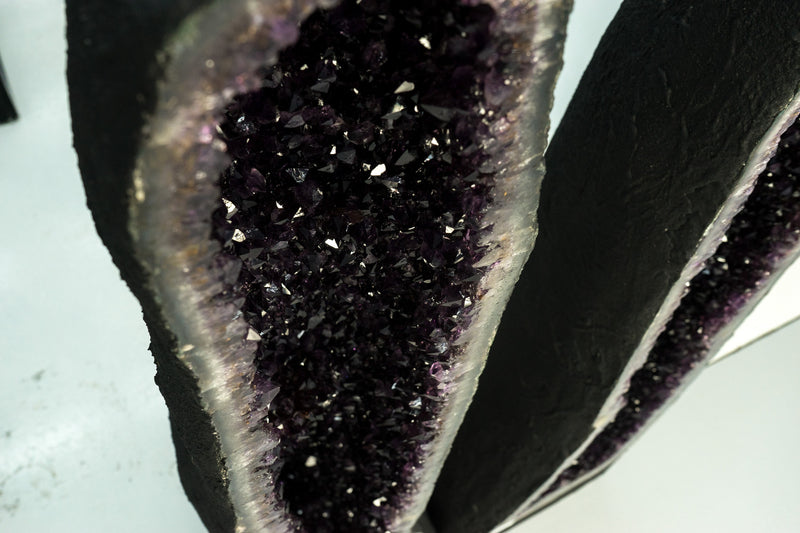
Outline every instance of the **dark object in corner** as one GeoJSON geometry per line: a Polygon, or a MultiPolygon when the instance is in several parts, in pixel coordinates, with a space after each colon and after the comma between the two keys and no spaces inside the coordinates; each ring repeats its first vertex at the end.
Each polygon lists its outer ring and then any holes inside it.
{"type": "Polygon", "coordinates": [[[546,135],[546,120],[570,0],[519,1],[519,9],[500,11],[458,0],[439,3],[349,0],[323,13],[311,9],[334,4],[329,0],[173,0],[67,0],[68,76],[75,146],[90,208],[100,235],[142,307],[152,337],[158,382],[169,408],[182,484],[211,532],[408,532],[422,510],[449,442],[432,444],[432,438],[449,439],[471,394],[498,312],[533,240],[534,185],[546,135]],[[493,211],[512,214],[497,242],[498,260],[470,250],[443,253],[445,235],[471,244],[474,230],[492,227],[482,213],[495,188],[520,206],[501,210],[503,200],[493,200],[493,211]],[[441,277],[442,296],[399,296],[395,286],[389,287],[379,309],[358,302],[349,280],[365,278],[363,299],[383,294],[374,283],[412,279],[422,292],[441,277]],[[409,147],[375,141],[375,124],[384,123],[399,99],[419,118],[407,122],[409,147]],[[475,306],[476,297],[453,289],[453,278],[476,284],[472,268],[492,268],[504,293],[475,306]],[[377,248],[365,240],[351,248],[366,252],[362,263],[332,257],[343,243],[356,243],[354,236],[382,240],[377,248]],[[460,337],[477,312],[475,351],[449,340],[441,326],[460,337]],[[226,171],[235,149],[253,157],[245,174],[252,183],[237,183],[239,170],[226,171]],[[273,272],[261,268],[279,261],[255,263],[262,252],[281,256],[280,291],[272,295],[273,272]],[[261,289],[269,290],[280,310],[242,311],[252,288],[254,305],[262,305],[261,289]],[[420,277],[391,255],[407,248],[432,277],[420,277]],[[477,186],[494,174],[494,157],[509,168],[504,188],[477,186]],[[431,189],[397,195],[398,176],[408,174],[431,189]],[[447,350],[475,359],[451,372],[440,360],[447,350]],[[421,146],[433,162],[441,145],[459,147],[424,168],[413,147],[421,146]],[[453,396],[462,389],[449,414],[439,417],[438,394],[453,396]],[[380,253],[387,268],[365,276],[361,270],[374,263],[371,248],[380,253]],[[447,310],[443,324],[435,323],[421,302],[447,310]],[[382,353],[414,372],[387,373],[382,353]],[[209,217],[220,214],[221,240],[211,240],[209,217]],[[319,322],[357,310],[346,327],[319,322]],[[502,73],[487,63],[476,78],[473,72],[484,56],[503,63],[502,73]],[[376,203],[374,194],[392,201],[399,211],[396,217],[376,203]],[[310,224],[297,232],[278,223],[294,211],[293,224],[310,224]],[[246,241],[248,250],[224,257],[219,251],[246,241]],[[388,240],[424,226],[432,235],[388,240]],[[491,24],[508,14],[516,35],[505,36],[504,24],[491,24]],[[294,234],[318,240],[287,250],[294,234]],[[419,323],[431,324],[423,342],[403,342],[420,333],[419,323]],[[349,340],[378,339],[364,351],[349,340]],[[373,326],[377,314],[399,330],[373,326]],[[436,179],[444,175],[471,180],[469,185],[436,179]],[[238,219],[246,215],[259,225],[240,228],[238,219]],[[237,283],[242,272],[265,281],[237,283]],[[379,224],[372,221],[378,211],[393,217],[379,224]],[[452,101],[454,79],[464,100],[452,101]],[[468,167],[464,172],[443,171],[455,163],[468,167]],[[314,281],[288,289],[289,279],[314,281]],[[382,181],[388,165],[402,168],[382,181]],[[350,129],[334,113],[363,127],[350,129]],[[402,342],[395,352],[382,337],[402,342]],[[387,406],[379,415],[371,396],[387,406]],[[439,256],[457,266],[442,270],[439,256]],[[273,156],[293,161],[272,166],[273,156]],[[434,459],[416,460],[418,449],[434,459]],[[403,362],[407,351],[419,362],[403,362]],[[387,51],[397,41],[397,58],[387,51]],[[325,177],[341,167],[337,180],[325,177]],[[287,323],[302,331],[286,333],[287,323]],[[359,231],[351,227],[370,217],[359,231]],[[353,275],[341,271],[352,262],[353,275]],[[406,413],[407,427],[396,421],[406,413]],[[537,24],[533,33],[522,21],[537,24]]]}
{"type": "Polygon", "coordinates": [[[11,99],[9,92],[6,88],[6,79],[2,65],[0,60],[0,124],[3,124],[14,121],[18,119],[18,115],[11,99]]]}

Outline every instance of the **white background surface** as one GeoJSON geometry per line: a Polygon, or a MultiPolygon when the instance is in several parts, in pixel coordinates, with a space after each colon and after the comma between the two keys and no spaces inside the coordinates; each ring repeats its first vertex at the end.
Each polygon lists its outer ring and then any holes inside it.
{"type": "MultiPolygon", "coordinates": [[[[35,533],[47,532],[192,533],[204,531],[178,483],[165,406],[153,382],[154,367],[147,351],[148,339],[136,301],[127,290],[93,229],[72,150],[64,70],[63,8],[60,0],[0,0],[0,49],[22,121],[0,127],[0,387],[0,532],[35,533]]],[[[800,429],[800,360],[797,356],[800,324],[794,324],[709,369],[694,385],[606,475],[512,530],[516,533],[556,532],[800,532],[800,459],[796,450],[800,429]]],[[[618,1],[577,0],[554,116],[559,116],[618,1]]],[[[767,330],[789,316],[775,311],[762,320],[767,330]]],[[[796,314],[800,304],[788,308],[789,315],[796,314]]],[[[790,288],[772,293],[799,294],[790,288]]]]}

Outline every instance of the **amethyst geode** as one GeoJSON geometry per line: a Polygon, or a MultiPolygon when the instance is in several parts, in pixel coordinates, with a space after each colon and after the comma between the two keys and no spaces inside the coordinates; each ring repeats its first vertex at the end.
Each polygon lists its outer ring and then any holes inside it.
{"type": "Polygon", "coordinates": [[[625,2],[599,47],[547,155],[549,168],[538,211],[542,232],[506,312],[476,398],[438,482],[437,475],[473,391],[505,303],[533,243],[547,116],[569,2],[332,0],[67,1],[70,94],[76,150],[97,229],[143,308],[171,421],[182,484],[211,531],[408,532],[438,483],[429,511],[441,533],[501,531],[602,471],[691,378],[798,251],[799,41],[795,14],[785,3],[726,1],[625,2]]]}
{"type": "Polygon", "coordinates": [[[799,252],[798,117],[800,110],[800,42],[797,38],[798,13],[786,4],[718,1],[627,2],[623,5],[604,36],[546,153],[547,172],[539,208],[540,232],[535,249],[507,307],[477,393],[440,478],[429,511],[440,532],[502,531],[600,473],[694,376],[799,252]],[[501,464],[480,461],[491,453],[505,457],[501,464]]]}
{"type": "Polygon", "coordinates": [[[158,366],[157,380],[169,405],[182,482],[207,526],[214,531],[408,531],[422,513],[447,450],[469,402],[504,305],[535,239],[535,214],[552,87],[558,67],[568,2],[456,1],[236,1],[137,6],[135,2],[68,2],[71,98],[76,143],[89,201],[100,233],[144,309],[158,366]]]}
{"type": "Polygon", "coordinates": [[[744,205],[731,222],[722,241],[697,274],[687,283],[685,293],[651,350],[644,365],[631,376],[629,386],[623,397],[624,404],[615,417],[579,456],[573,465],[562,472],[544,494],[550,494],[602,467],[620,451],[629,441],[671,397],[693,371],[706,362],[713,348],[719,345],[718,336],[744,308],[750,307],[770,276],[794,257],[800,245],[800,117],[781,136],[775,153],[757,179],[744,205]]]}
{"type": "Polygon", "coordinates": [[[441,420],[466,347],[458,342],[473,320],[476,305],[489,288],[480,285],[491,267],[486,214],[494,201],[498,168],[488,116],[506,117],[517,103],[505,80],[528,77],[527,67],[509,66],[513,37],[504,34],[490,5],[406,2],[346,2],[333,10],[315,12],[301,25],[297,42],[280,53],[277,65],[266,69],[263,89],[236,97],[220,127],[232,163],[221,179],[221,204],[213,219],[213,233],[224,253],[243,265],[226,298],[242,299],[241,310],[257,342],[253,382],[256,403],[265,405],[264,428],[280,439],[280,450],[269,465],[291,513],[314,531],[329,531],[328,522],[343,531],[392,529],[398,509],[415,499],[416,485],[442,429],[441,420]]]}

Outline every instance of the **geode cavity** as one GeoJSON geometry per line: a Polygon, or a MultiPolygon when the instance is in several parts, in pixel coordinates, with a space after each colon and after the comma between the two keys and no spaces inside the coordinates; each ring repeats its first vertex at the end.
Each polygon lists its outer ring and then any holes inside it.
{"type": "Polygon", "coordinates": [[[242,265],[229,297],[242,299],[241,310],[257,343],[253,387],[267,417],[261,423],[280,440],[280,451],[270,467],[291,513],[321,532],[332,522],[342,531],[391,528],[396,510],[412,498],[441,426],[440,421],[466,348],[457,341],[475,318],[476,305],[488,289],[479,285],[492,265],[483,262],[492,244],[485,239],[497,181],[497,152],[488,145],[491,123],[484,115],[506,116],[513,101],[496,100],[502,84],[512,38],[489,28],[497,20],[491,6],[456,6],[439,3],[345,3],[336,9],[315,13],[302,24],[297,42],[280,53],[278,63],[264,72],[265,88],[235,98],[220,129],[233,163],[222,175],[220,208],[215,212],[213,233],[226,255],[242,265]]]}

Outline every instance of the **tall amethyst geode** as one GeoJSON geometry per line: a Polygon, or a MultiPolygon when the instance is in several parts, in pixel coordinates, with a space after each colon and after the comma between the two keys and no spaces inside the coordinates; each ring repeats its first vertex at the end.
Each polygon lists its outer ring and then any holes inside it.
{"type": "Polygon", "coordinates": [[[89,200],[100,233],[143,307],[153,340],[159,383],[169,408],[183,484],[207,526],[214,531],[407,531],[420,516],[470,398],[504,305],[534,242],[536,209],[551,91],[557,71],[568,1],[405,2],[382,0],[331,2],[237,1],[141,5],[136,2],[68,2],[69,74],[76,146],[89,200]]]}
{"type": "Polygon", "coordinates": [[[800,137],[797,123],[800,112],[800,46],[797,10],[785,3],[677,0],[668,2],[630,0],[623,2],[585,73],[546,153],[547,175],[541,191],[538,241],[506,310],[477,393],[438,482],[429,511],[440,533],[499,533],[601,473],[689,383],[800,251],[800,137]],[[493,453],[504,461],[488,464],[478,459],[493,453]],[[467,473],[461,466],[467,461],[474,466],[467,473]]]}

